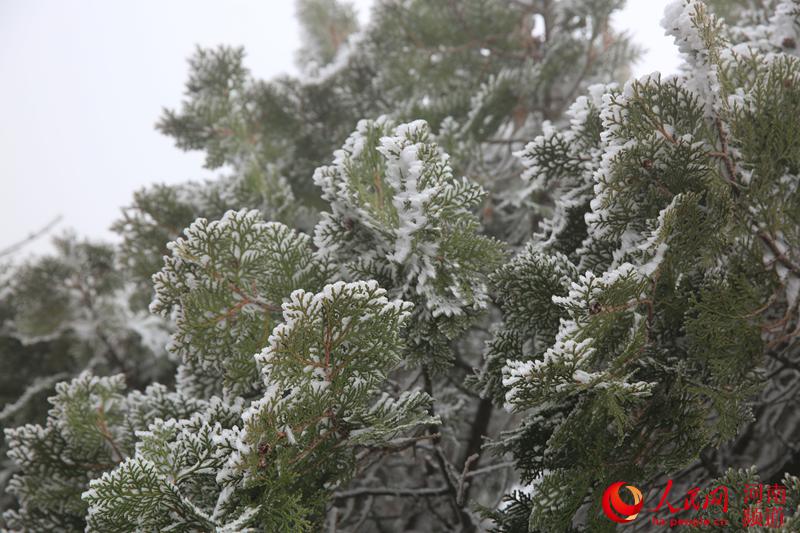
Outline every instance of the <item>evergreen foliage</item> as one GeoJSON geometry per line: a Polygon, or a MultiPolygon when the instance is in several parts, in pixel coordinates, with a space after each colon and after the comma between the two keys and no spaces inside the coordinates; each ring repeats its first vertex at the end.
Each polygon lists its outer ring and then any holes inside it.
{"type": "Polygon", "coordinates": [[[673,477],[677,488],[785,479],[789,514],[797,508],[797,362],[800,327],[800,48],[800,5],[796,0],[672,1],[663,23],[687,59],[680,76],[654,75],[617,84],[636,50],[607,27],[617,0],[504,1],[379,0],[366,27],[360,30],[352,6],[332,0],[299,0],[297,7],[304,34],[300,78],[252,79],[240,48],[199,49],[191,60],[185,100],[179,110],[166,111],[158,127],[184,149],[205,151],[207,167],[225,169],[219,180],[140,190],[115,226],[124,241],[117,247],[61,238],[56,254],[0,270],[0,347],[4,364],[1,418],[9,460],[0,474],[14,502],[4,501],[3,526],[13,531],[613,531],[599,506],[602,491],[619,478],[645,487],[673,477]]]}
{"type": "Polygon", "coordinates": [[[319,168],[314,177],[332,211],[323,213],[315,231],[315,245],[342,264],[350,278],[378,280],[415,304],[414,323],[409,329],[409,347],[414,358],[435,367],[444,365],[448,357],[449,343],[488,302],[485,277],[501,256],[500,243],[476,234],[480,224],[472,212],[485,196],[481,187],[464,178],[455,179],[447,157],[432,140],[428,125],[420,120],[393,128],[385,118],[372,122],[362,121],[341,150],[336,152],[333,165],[319,168]]]}
{"type": "MultiPolygon", "coordinates": [[[[117,252],[109,245],[77,240],[75,236],[67,235],[54,241],[56,253],[15,267],[7,266],[0,276],[0,368],[0,427],[9,428],[32,422],[44,422],[47,412],[47,397],[53,394],[56,384],[75,376],[86,370],[98,375],[109,375],[122,372],[129,386],[141,389],[153,382],[172,385],[175,362],[163,351],[170,334],[168,325],[149,313],[141,303],[146,297],[135,290],[126,271],[116,268],[117,252]]],[[[3,456],[0,468],[0,486],[6,487],[16,467],[6,456],[7,442],[0,445],[3,456]]],[[[3,508],[12,507],[12,500],[4,493],[0,499],[3,508]]]]}
{"type": "MultiPolygon", "coordinates": [[[[582,522],[594,532],[613,528],[599,509],[600,493],[617,478],[645,484],[666,473],[679,471],[703,457],[712,465],[705,476],[715,477],[715,461],[704,456],[721,447],[721,460],[741,461],[723,446],[754,421],[752,397],[766,387],[788,388],[770,381],[763,369],[796,358],[800,247],[798,190],[799,62],[784,32],[798,30],[800,10],[794,2],[782,2],[764,27],[730,31],[701,1],[673,2],[663,22],[688,56],[685,75],[662,79],[657,73],[628,83],[623,87],[595,87],[570,108],[571,124],[563,129],[548,128],[521,153],[534,188],[561,188],[553,215],[539,236],[508,265],[495,272],[495,284],[504,313],[504,330],[492,341],[483,382],[486,390],[527,415],[522,429],[508,434],[504,448],[515,453],[525,481],[536,481],[535,497],[529,503],[531,529],[560,532],[582,522]]],[[[773,475],[788,462],[769,463],[765,453],[753,459],[773,475]]]]}
{"type": "Polygon", "coordinates": [[[124,396],[124,377],[100,378],[85,373],[72,382],[59,384],[46,426],[29,425],[7,432],[11,458],[23,469],[9,484],[22,505],[20,512],[7,515],[11,527],[38,530],[48,523],[80,525],[86,513],[88,530],[239,530],[257,519],[267,530],[307,530],[318,522],[330,491],[351,475],[353,445],[381,445],[407,428],[436,420],[427,414],[430,397],[415,390],[395,397],[380,392],[380,386],[400,357],[400,327],[412,304],[387,298],[375,281],[323,284],[331,273],[327,263],[310,250],[310,236],[300,235],[279,223],[264,223],[257,211],[228,212],[220,221],[197,220],[171,248],[172,254],[154,280],[157,291],[151,310],[176,317],[176,327],[169,349],[181,359],[177,380],[178,393],[166,394],[161,386],[124,396]],[[52,496],[71,487],[73,503],[66,508],[52,496]],[[43,515],[40,498],[56,508],[43,515]],[[76,491],[83,486],[83,501],[76,491]]]}

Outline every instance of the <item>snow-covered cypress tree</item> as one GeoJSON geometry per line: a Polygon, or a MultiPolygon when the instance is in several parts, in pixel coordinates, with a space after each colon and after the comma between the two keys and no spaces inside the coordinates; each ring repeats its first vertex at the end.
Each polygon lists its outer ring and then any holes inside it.
{"type": "Polygon", "coordinates": [[[5,515],[12,529],[41,530],[56,526],[83,530],[84,519],[92,531],[176,528],[186,530],[241,530],[254,521],[267,531],[308,530],[323,517],[327,494],[353,473],[354,448],[358,445],[384,445],[404,429],[436,421],[427,414],[430,397],[415,390],[395,396],[380,392],[387,372],[397,363],[401,351],[400,328],[412,304],[388,298],[375,281],[327,283],[334,274],[327,260],[311,249],[310,238],[277,223],[264,223],[258,212],[242,210],[211,223],[201,218],[186,230],[187,238],[176,241],[162,271],[155,276],[156,294],[151,310],[177,318],[170,350],[182,358],[174,394],[158,385],[124,395],[124,377],[98,378],[86,373],[68,384],[59,384],[45,425],[28,425],[6,432],[11,457],[22,468],[9,485],[22,507],[5,515]],[[72,498],[65,506],[64,493],[72,498]]]}
{"type": "Polygon", "coordinates": [[[301,25],[303,46],[298,55],[298,63],[306,73],[317,73],[323,68],[335,61],[343,47],[347,45],[348,40],[358,29],[358,19],[353,6],[349,3],[342,3],[335,0],[297,0],[296,5],[297,16],[301,25]]]}
{"type": "MultiPolygon", "coordinates": [[[[494,0],[443,2],[376,2],[369,26],[357,32],[350,8],[339,2],[300,2],[298,11],[305,30],[303,77],[262,82],[243,75],[241,52],[225,49],[198,52],[183,108],[166,114],[159,127],[185,148],[205,150],[209,167],[233,168],[226,184],[143,190],[118,227],[124,238],[123,253],[131,269],[144,275],[152,271],[165,241],[179,236],[178,229],[198,216],[219,217],[225,208],[258,207],[267,219],[275,219],[276,208],[283,221],[311,233],[317,210],[326,210],[313,179],[316,168],[329,163],[330,153],[342,145],[361,118],[387,116],[387,124],[423,119],[447,154],[455,177],[466,176],[489,191],[477,207],[489,233],[515,244],[527,237],[549,195],[531,196],[518,176],[522,167],[513,152],[539,131],[544,120],[557,120],[580,90],[598,80],[621,79],[634,52],[625,38],[609,28],[609,17],[622,2],[599,0],[575,2],[510,2],[494,0]],[[285,177],[291,193],[270,196],[260,192],[285,177]],[[242,152],[263,169],[246,175],[241,170],[242,152]],[[160,210],[164,196],[170,203],[179,200],[183,219],[176,223],[176,210],[160,210]],[[234,118],[218,109],[235,109],[234,118]]],[[[355,257],[341,258],[351,278],[362,265],[371,269],[363,273],[386,283],[415,304],[405,352],[422,366],[422,376],[412,371],[397,385],[401,390],[420,379],[437,399],[436,413],[448,420],[432,431],[444,437],[433,466],[424,464],[444,476],[449,492],[436,501],[451,500],[444,513],[432,517],[420,500],[358,497],[339,522],[359,521],[365,501],[372,513],[400,516],[393,526],[447,528],[480,520],[458,511],[456,472],[463,470],[464,461],[479,451],[492,419],[492,403],[475,395],[461,384],[479,360],[487,323],[465,333],[486,295],[476,271],[488,266],[480,252],[462,267],[449,258],[460,241],[445,240],[440,255],[427,235],[451,214],[443,212],[419,233],[423,262],[381,260],[355,265],[355,257]],[[468,299],[444,314],[444,304],[454,296],[468,299]],[[433,272],[452,279],[425,280],[433,272]]],[[[420,472],[418,459],[410,458],[389,473],[382,470],[371,475],[404,480],[406,488],[430,483],[420,472]]],[[[350,199],[331,203],[336,231],[366,236],[362,228],[351,229],[355,218],[342,212],[360,205],[350,199]]],[[[490,506],[508,473],[503,471],[473,490],[464,487],[462,500],[472,493],[490,506]]],[[[393,227],[373,228],[370,243],[386,246],[385,231],[397,232],[393,227]]],[[[360,255],[367,244],[338,249],[360,255]]],[[[464,224],[448,226],[447,232],[464,231],[464,224]]]]}
{"type": "Polygon", "coordinates": [[[384,119],[362,123],[331,165],[316,173],[332,210],[317,227],[315,248],[310,237],[276,222],[265,223],[257,210],[228,211],[219,221],[196,220],[169,248],[171,253],[154,279],[156,294],[150,310],[175,319],[175,331],[168,349],[181,360],[174,393],[165,400],[162,387],[122,396],[122,378],[98,378],[86,373],[68,385],[60,385],[45,426],[27,425],[7,432],[11,458],[22,468],[9,485],[22,507],[5,515],[12,528],[33,529],[60,522],[79,525],[84,511],[90,531],[176,528],[237,530],[253,523],[266,530],[309,530],[324,520],[332,491],[352,477],[377,450],[390,449],[404,430],[440,423],[431,411],[431,397],[417,387],[386,387],[386,378],[404,354],[403,347],[432,367],[443,355],[414,348],[423,339],[447,338],[463,327],[463,317],[486,306],[485,279],[500,253],[499,243],[477,234],[478,222],[469,209],[483,196],[480,188],[453,176],[446,157],[432,140],[423,121],[392,128],[384,119]],[[57,495],[66,486],[86,491],[66,510],[57,495]],[[388,299],[377,281],[348,281],[369,276],[380,278],[391,294],[412,300],[388,299]],[[370,249],[347,253],[356,223],[361,235],[356,242],[370,249]],[[146,414],[136,419],[127,413],[131,401],[146,414]],[[146,410],[147,402],[159,402],[160,411],[146,410]],[[365,448],[366,457],[357,456],[356,448],[365,448]]]}
{"type": "Polygon", "coordinates": [[[315,243],[321,250],[342,263],[349,277],[380,280],[385,287],[393,287],[415,304],[414,323],[408,328],[411,357],[431,367],[448,366],[452,355],[449,344],[474,318],[475,312],[485,309],[488,299],[485,277],[500,258],[500,244],[488,238],[475,235],[480,223],[471,211],[486,197],[481,187],[463,178],[454,177],[448,158],[432,140],[428,125],[421,120],[394,128],[388,120],[381,118],[376,121],[364,121],[335,156],[334,165],[318,168],[315,178],[332,210],[325,212],[315,230],[315,243]]]}
{"type": "Polygon", "coordinates": [[[279,220],[310,232],[323,205],[312,178],[317,167],[327,164],[331,153],[343,144],[360,120],[386,116],[399,123],[424,119],[449,155],[456,175],[465,175],[490,191],[482,206],[482,217],[493,235],[516,242],[526,239],[540,214],[542,198],[530,197],[518,178],[522,166],[513,154],[540,131],[543,120],[559,120],[574,98],[591,83],[625,80],[627,64],[637,53],[625,37],[609,28],[610,15],[623,4],[621,0],[566,0],[539,2],[496,0],[462,0],[458,2],[379,0],[373,7],[369,25],[360,30],[349,4],[332,0],[301,0],[297,7],[305,38],[300,57],[303,76],[256,80],[244,65],[244,51],[227,47],[198,50],[190,62],[191,71],[182,108],[166,111],[157,127],[184,149],[204,151],[208,168],[225,168],[225,177],[209,184],[161,185],[140,191],[115,227],[124,238],[123,256],[145,281],[156,270],[166,244],[198,216],[217,218],[227,210],[246,206],[261,210],[267,220],[279,220]]]}
{"type": "MultiPolygon", "coordinates": [[[[0,400],[0,426],[8,428],[31,422],[44,422],[47,409],[46,398],[52,394],[56,384],[88,370],[101,376],[122,372],[130,387],[141,388],[154,381],[171,384],[175,366],[162,347],[169,338],[169,328],[166,322],[148,312],[126,272],[118,268],[116,251],[108,245],[78,240],[75,236],[68,235],[55,240],[55,253],[12,267],[8,265],[0,276],[0,400]]],[[[3,458],[0,464],[0,486],[5,487],[16,468],[7,457],[4,443],[0,448],[3,458]]],[[[3,509],[12,505],[6,493],[0,499],[3,509]]]]}
{"type": "MultiPolygon", "coordinates": [[[[7,486],[20,505],[4,515],[11,529],[240,531],[367,530],[476,530],[495,525],[505,531],[603,529],[610,523],[597,520],[597,490],[618,477],[645,482],[672,473],[684,483],[723,475],[722,467],[757,465],[768,479],[790,467],[785,445],[758,447],[773,431],[794,428],[790,404],[774,398],[794,394],[798,295],[798,127],[797,2],[719,4],[734,26],[725,27],[702,2],[675,2],[666,20],[688,57],[685,75],[663,80],[656,74],[624,85],[595,85],[569,107],[590,81],[614,81],[631,51],[607,26],[617,2],[594,0],[548,2],[436,1],[378,2],[369,27],[358,32],[351,8],[333,1],[303,1],[298,10],[306,31],[303,78],[259,82],[247,74],[240,49],[198,50],[182,110],[166,113],[159,127],[185,148],[205,150],[208,165],[228,173],[213,183],[155,187],[141,191],[116,227],[125,239],[108,283],[96,281],[108,300],[86,338],[95,351],[109,332],[126,339],[131,314],[147,299],[152,272],[156,293],[151,308],[173,332],[167,352],[179,364],[173,387],[107,374],[126,367],[99,366],[57,386],[46,420],[5,431],[16,473],[7,486]],[[517,492],[500,512],[496,500],[512,486],[511,465],[525,484],[535,481],[534,497],[517,492]],[[505,265],[501,239],[516,247],[542,215],[538,236],[505,265]],[[469,386],[463,379],[480,360],[482,340],[489,338],[484,370],[469,386]],[[491,272],[503,325],[494,328],[487,278],[491,272]],[[518,414],[493,414],[491,399],[506,404],[518,414]],[[482,448],[483,441],[511,424],[520,426],[482,448]],[[511,153],[541,131],[540,135],[514,158],[511,153]],[[101,319],[121,322],[108,331],[101,319]]],[[[20,290],[9,283],[8,324],[42,328],[30,298],[84,266],[20,290]]],[[[66,310],[59,334],[81,322],[88,306],[68,294],[57,301],[66,310]]],[[[754,479],[752,471],[729,471],[727,479],[754,479]]]]}
{"type": "MultiPolygon", "coordinates": [[[[702,1],[678,0],[669,5],[663,24],[687,56],[683,75],[663,78],[657,73],[619,86],[596,86],[571,107],[569,128],[549,128],[521,152],[532,188],[558,190],[555,213],[528,247],[493,275],[505,324],[490,343],[482,384],[485,392],[526,415],[523,423],[496,446],[514,453],[524,482],[533,484],[533,498],[518,492],[500,518],[504,531],[562,531],[576,526],[599,532],[615,526],[599,512],[601,491],[618,478],[645,485],[666,475],[685,489],[722,475],[726,468],[757,466],[766,479],[780,480],[783,471],[795,469],[797,372],[800,277],[800,121],[800,66],[796,45],[800,24],[800,4],[788,0],[740,12],[741,20],[762,22],[728,28],[702,1]]],[[[753,479],[752,474],[728,474],[730,479],[753,479]]]]}
{"type": "MultiPolygon", "coordinates": [[[[493,235],[517,243],[540,214],[539,198],[529,197],[517,177],[521,167],[511,153],[539,131],[543,119],[557,120],[576,94],[593,81],[621,78],[634,50],[608,27],[609,16],[622,2],[602,0],[509,3],[500,0],[376,2],[369,25],[361,30],[346,2],[298,1],[298,14],[305,34],[299,57],[302,76],[263,81],[254,79],[244,66],[243,51],[231,48],[199,49],[191,61],[185,101],[180,110],[166,112],[158,127],[182,148],[205,151],[207,167],[224,169],[220,178],[211,182],[153,186],[138,192],[115,226],[124,239],[118,250],[106,245],[85,248],[104,251],[107,281],[94,282],[95,271],[71,251],[59,248],[55,257],[8,269],[3,278],[3,361],[15,370],[4,374],[5,428],[32,422],[48,428],[60,415],[47,419],[43,399],[53,394],[55,382],[88,368],[94,376],[125,372],[127,386],[141,393],[152,379],[171,386],[175,360],[182,360],[178,375],[180,398],[242,397],[249,401],[264,391],[250,349],[262,350],[274,322],[236,321],[237,332],[218,338],[207,359],[198,359],[191,344],[174,343],[168,355],[161,348],[165,334],[211,336],[212,331],[185,331],[187,315],[176,315],[177,323],[143,312],[151,298],[151,275],[160,269],[167,242],[190,236],[185,230],[196,218],[222,219],[230,209],[257,209],[263,219],[283,222],[311,235],[322,210],[328,227],[315,233],[317,261],[329,262],[328,281],[378,279],[392,296],[415,304],[400,331],[404,369],[395,371],[387,385],[396,396],[420,384],[437,398],[434,410],[443,424],[426,427],[436,445],[402,443],[403,460],[383,461],[335,501],[341,526],[372,522],[380,514],[400,515],[388,527],[453,527],[478,520],[461,512],[470,498],[469,479],[458,475],[487,434],[491,403],[479,400],[460,382],[479,363],[484,324],[465,333],[487,302],[485,275],[500,258],[499,244],[477,234],[480,221],[468,213],[477,210],[493,235]],[[362,153],[330,159],[341,145],[346,153],[364,128],[373,130],[367,164],[387,173],[378,180],[342,167],[342,158],[363,159],[362,153]],[[325,182],[362,188],[378,183],[386,200],[377,210],[371,197],[319,197],[325,182]],[[419,205],[400,206],[393,198],[395,187],[408,187],[402,173],[421,164],[425,167],[417,179],[419,205]],[[87,275],[92,301],[66,288],[72,275],[87,275]],[[378,480],[390,475],[402,483],[391,489],[414,497],[388,498],[378,480]],[[421,498],[416,491],[431,479],[445,482],[428,496],[421,498]],[[431,516],[426,498],[446,510],[431,516]],[[39,330],[53,328],[31,335],[25,323],[39,330]],[[395,127],[408,122],[405,133],[395,127]]],[[[484,473],[486,482],[475,488],[487,503],[503,490],[508,470],[484,473]]],[[[205,293],[186,305],[197,312],[205,305],[248,306],[219,291],[205,293]]],[[[204,408],[173,412],[166,408],[154,417],[187,419],[204,408]]],[[[40,506],[16,488],[23,515],[40,506]]],[[[156,419],[144,418],[126,429],[131,439],[156,419]]],[[[18,467],[6,461],[2,474],[5,481],[18,467]]],[[[84,374],[82,383],[106,383],[84,374]]],[[[361,453],[371,457],[377,450],[362,446],[361,453]]],[[[278,305],[291,294],[273,294],[278,305]]],[[[74,487],[101,473],[95,469],[74,487]]],[[[43,470],[38,479],[47,479],[54,471],[43,470]]]]}

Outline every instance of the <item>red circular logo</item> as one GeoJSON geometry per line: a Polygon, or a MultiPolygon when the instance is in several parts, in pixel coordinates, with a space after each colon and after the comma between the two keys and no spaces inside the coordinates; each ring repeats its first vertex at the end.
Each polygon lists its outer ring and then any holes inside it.
{"type": "Polygon", "coordinates": [[[605,491],[603,495],[602,502],[603,509],[607,517],[611,520],[618,523],[628,523],[635,519],[643,506],[643,499],[641,491],[636,486],[628,485],[621,480],[610,485],[605,491]],[[630,492],[633,497],[634,501],[633,505],[625,503],[620,496],[620,489],[624,486],[630,492]]]}

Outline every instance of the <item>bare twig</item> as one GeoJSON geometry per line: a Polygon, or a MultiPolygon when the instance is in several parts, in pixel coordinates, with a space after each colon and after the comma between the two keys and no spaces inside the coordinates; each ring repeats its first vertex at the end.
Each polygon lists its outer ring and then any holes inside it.
{"type": "Polygon", "coordinates": [[[392,452],[398,452],[417,445],[420,441],[432,439],[438,439],[442,436],[439,432],[432,434],[426,434],[412,437],[396,439],[387,442],[381,445],[362,445],[369,451],[392,452]]]}
{"type": "Polygon", "coordinates": [[[738,195],[742,187],[737,178],[737,174],[734,163],[731,157],[728,146],[727,135],[724,129],[721,119],[717,116],[715,123],[719,135],[721,146],[721,151],[714,151],[707,153],[711,157],[718,158],[722,160],[728,175],[726,180],[733,186],[735,195],[738,195]]]}
{"type": "Polygon", "coordinates": [[[58,215],[43,227],[40,229],[31,233],[22,240],[12,244],[4,249],[0,249],[0,257],[13,254],[25,246],[46,234],[63,219],[63,215],[58,215]]]}
{"type": "Polygon", "coordinates": [[[757,235],[767,246],[771,251],[778,261],[782,263],[787,268],[792,271],[795,275],[800,276],[800,266],[795,263],[788,257],[785,254],[770,235],[764,231],[759,231],[757,235]]]}
{"type": "Polygon", "coordinates": [[[362,496],[382,496],[405,497],[421,497],[428,496],[445,495],[450,492],[450,488],[445,485],[440,487],[403,488],[399,487],[395,488],[389,487],[365,487],[344,491],[337,492],[333,495],[335,499],[341,499],[354,498],[362,496]]]}
{"type": "Polygon", "coordinates": [[[109,444],[116,457],[115,461],[120,462],[124,460],[126,456],[122,452],[117,444],[106,423],[104,406],[101,404],[97,409],[99,416],[98,420],[96,421],[96,425],[101,435],[109,444]]]}
{"type": "Polygon", "coordinates": [[[466,473],[465,477],[470,478],[485,474],[493,471],[498,470],[509,468],[513,468],[517,464],[511,460],[507,462],[499,463],[476,469],[466,473]]]}
{"type": "MultiPolygon", "coordinates": [[[[461,525],[467,531],[474,531],[474,525],[472,519],[468,513],[466,513],[462,506],[457,503],[456,498],[457,494],[456,481],[451,471],[452,467],[441,448],[439,437],[432,440],[434,450],[434,454],[443,478],[444,478],[447,490],[450,494],[450,501],[454,511],[461,525]]],[[[433,386],[428,369],[424,367],[423,374],[425,385],[425,391],[433,398],[433,386]]],[[[431,424],[428,428],[429,434],[439,433],[439,428],[437,424],[431,424]]],[[[432,404],[429,410],[431,416],[435,416],[435,411],[432,404]]]]}
{"type": "Polygon", "coordinates": [[[467,480],[469,471],[473,463],[477,461],[480,456],[478,453],[474,453],[467,458],[464,464],[463,470],[459,481],[456,498],[456,501],[459,506],[464,506],[465,494],[466,490],[469,485],[467,480]]]}

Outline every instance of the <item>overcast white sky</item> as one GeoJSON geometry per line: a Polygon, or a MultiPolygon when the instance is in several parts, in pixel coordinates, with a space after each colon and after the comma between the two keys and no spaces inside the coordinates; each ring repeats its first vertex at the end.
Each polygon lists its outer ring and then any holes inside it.
{"type": "MultiPolygon", "coordinates": [[[[23,238],[60,214],[64,217],[56,232],[73,227],[79,235],[116,241],[108,227],[117,217],[121,206],[129,204],[134,191],[153,182],[175,183],[215,175],[202,167],[203,154],[182,152],[153,128],[164,107],[176,107],[180,103],[187,72],[186,60],[196,45],[209,46],[220,44],[243,45],[247,52],[246,64],[256,76],[266,78],[295,71],[294,54],[299,45],[299,30],[294,17],[293,0],[161,0],[114,1],[102,0],[0,0],[0,250],[23,238]]],[[[633,72],[638,76],[657,70],[666,73],[676,72],[679,62],[676,49],[658,24],[668,0],[629,0],[629,6],[616,18],[616,26],[626,30],[649,51],[633,72]]],[[[354,0],[363,20],[367,17],[371,0],[354,0]]],[[[47,238],[24,249],[28,252],[48,250],[47,238]]]]}

